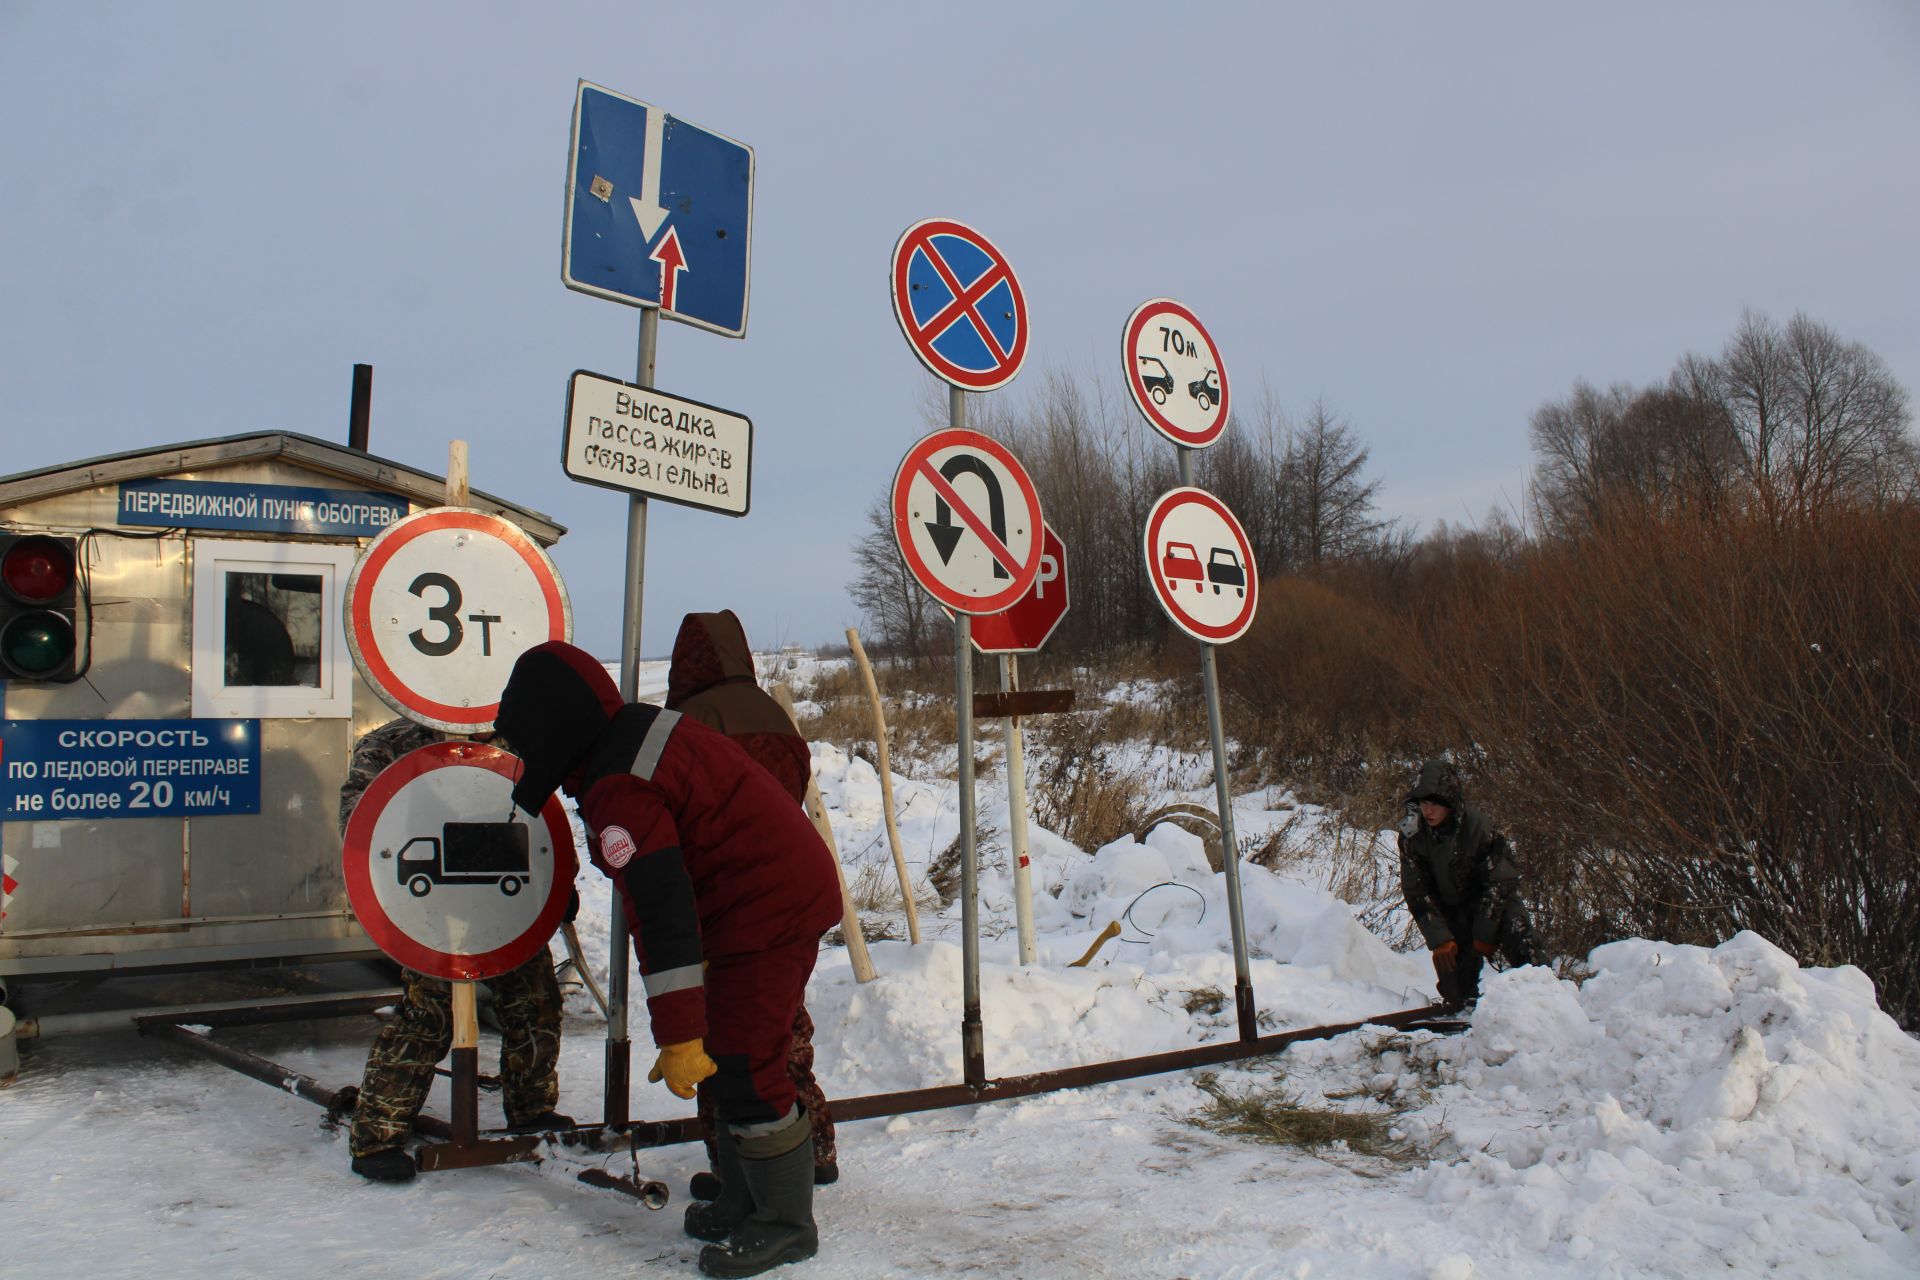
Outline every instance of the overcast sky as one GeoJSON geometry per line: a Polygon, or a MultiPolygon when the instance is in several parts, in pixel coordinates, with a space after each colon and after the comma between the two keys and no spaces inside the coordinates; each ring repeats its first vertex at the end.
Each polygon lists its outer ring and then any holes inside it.
{"type": "Polygon", "coordinates": [[[1384,512],[1416,523],[1471,522],[1523,499],[1529,412],[1575,380],[1649,382],[1687,350],[1717,352],[1745,308],[1807,313],[1879,352],[1911,391],[1920,376],[1920,4],[1067,4],[106,4],[0,3],[0,473],[210,436],[279,428],[344,441],[353,362],[374,365],[373,451],[440,473],[451,437],[471,441],[473,483],[570,526],[555,555],[571,589],[580,642],[607,657],[618,650],[624,499],[565,479],[558,460],[566,379],[575,368],[632,377],[638,312],[563,288],[558,267],[570,118],[577,79],[591,80],[753,145],[757,158],[750,317],[745,341],[663,323],[658,385],[754,419],[753,511],[745,520],[653,504],[643,649],[663,654],[683,611],[734,607],[757,644],[833,642],[858,617],[844,590],[861,514],[920,434],[927,379],[892,319],[885,273],[900,231],[928,216],[966,220],[996,240],[1018,270],[1033,317],[1026,371],[1001,396],[1030,395],[1050,367],[1119,383],[1121,325],[1143,299],[1177,297],[1208,324],[1242,397],[1265,384],[1290,413],[1324,398],[1370,446],[1384,512]]]}

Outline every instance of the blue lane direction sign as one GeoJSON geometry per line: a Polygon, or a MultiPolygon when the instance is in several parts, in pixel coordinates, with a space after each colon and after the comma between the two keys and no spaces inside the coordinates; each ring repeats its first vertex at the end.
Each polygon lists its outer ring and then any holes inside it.
{"type": "Polygon", "coordinates": [[[896,317],[916,356],[938,377],[965,390],[979,392],[1003,386],[1019,372],[1028,344],[1027,306],[1017,278],[1004,255],[977,230],[950,219],[928,219],[907,228],[895,246],[891,276],[891,295],[896,317]]]}
{"type": "Polygon", "coordinates": [[[747,320],[754,154],[750,147],[672,116],[659,108],[582,80],[576,96],[563,239],[563,282],[570,288],[634,306],[657,307],[663,315],[728,336],[744,337],[747,320]]]}

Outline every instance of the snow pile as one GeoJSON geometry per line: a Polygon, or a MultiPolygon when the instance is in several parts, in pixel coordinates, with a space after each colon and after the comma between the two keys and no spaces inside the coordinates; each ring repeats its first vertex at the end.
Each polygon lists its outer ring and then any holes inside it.
{"type": "MultiPolygon", "coordinates": [[[[1414,1177],[1414,1190],[1445,1211],[1483,1223],[1496,1251],[1510,1259],[1555,1255],[1592,1274],[1615,1274],[1653,1261],[1675,1274],[1771,1271],[1818,1275],[1883,1275],[1894,1258],[1920,1263],[1920,1046],[1877,1008],[1871,983],[1857,968],[1805,969],[1756,934],[1743,933],[1713,949],[1631,940],[1600,948],[1590,958],[1596,974],[1579,987],[1535,966],[1490,977],[1468,1033],[1394,1056],[1400,1075],[1372,1082],[1381,1091],[1441,1081],[1417,1119],[1460,1155],[1414,1177]]],[[[1294,1051],[1301,1061],[1357,1066],[1361,1037],[1294,1051]]]]}

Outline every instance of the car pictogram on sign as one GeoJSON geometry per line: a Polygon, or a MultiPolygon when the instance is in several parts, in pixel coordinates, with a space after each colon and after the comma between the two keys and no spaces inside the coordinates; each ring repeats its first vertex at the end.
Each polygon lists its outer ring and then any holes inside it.
{"type": "Polygon", "coordinates": [[[1181,581],[1191,581],[1196,591],[1201,589],[1201,583],[1205,575],[1197,550],[1191,543],[1175,542],[1169,544],[1162,561],[1163,572],[1176,590],[1181,581]]]}
{"type": "Polygon", "coordinates": [[[1219,594],[1223,586],[1233,586],[1238,596],[1244,597],[1246,580],[1245,571],[1232,549],[1215,547],[1211,550],[1207,567],[1207,577],[1215,594],[1219,594]]]}

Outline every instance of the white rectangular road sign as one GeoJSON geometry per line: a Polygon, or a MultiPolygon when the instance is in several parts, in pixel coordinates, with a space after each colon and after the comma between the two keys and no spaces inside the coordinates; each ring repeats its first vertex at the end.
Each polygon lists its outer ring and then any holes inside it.
{"type": "Polygon", "coordinates": [[[749,509],[752,424],[748,418],[708,405],[582,370],[573,373],[569,386],[562,460],[565,473],[574,480],[742,517],[749,509]]]}

